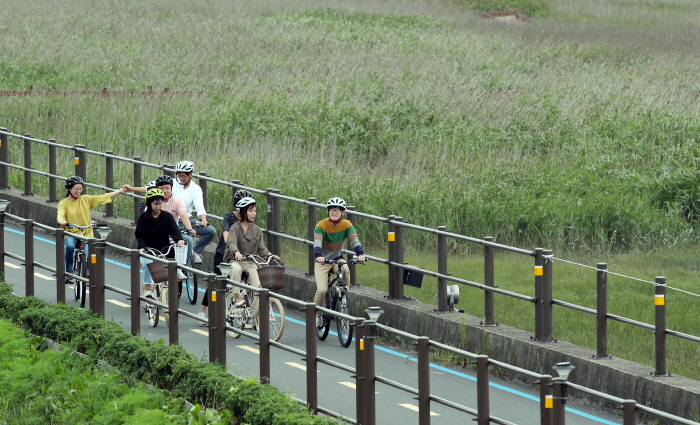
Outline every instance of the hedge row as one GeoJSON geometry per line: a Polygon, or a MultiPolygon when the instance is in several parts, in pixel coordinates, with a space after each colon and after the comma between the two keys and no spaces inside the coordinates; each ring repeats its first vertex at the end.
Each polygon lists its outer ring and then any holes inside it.
{"type": "Polygon", "coordinates": [[[224,365],[201,362],[182,347],[175,345],[166,345],[162,340],[152,343],[125,331],[116,323],[108,322],[91,312],[60,304],[49,304],[35,297],[20,297],[13,295],[8,284],[0,282],[0,317],[9,319],[35,334],[57,341],[93,358],[100,359],[119,369],[122,373],[162,389],[170,391],[172,395],[218,410],[229,409],[240,421],[251,425],[324,424],[338,424],[335,420],[312,415],[288,395],[281,392],[275,387],[250,379],[242,379],[230,374],[224,365]]]}

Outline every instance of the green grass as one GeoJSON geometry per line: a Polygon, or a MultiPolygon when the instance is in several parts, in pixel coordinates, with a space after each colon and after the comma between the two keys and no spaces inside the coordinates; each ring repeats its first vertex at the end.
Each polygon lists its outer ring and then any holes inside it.
{"type": "MultiPolygon", "coordinates": [[[[191,90],[192,96],[115,97],[60,95],[0,98],[0,125],[13,131],[126,156],[160,164],[189,159],[212,176],[259,188],[276,187],[297,198],[342,196],[361,211],[379,216],[400,215],[412,223],[434,228],[443,224],[454,232],[475,237],[494,236],[498,242],[530,249],[539,246],[552,249],[558,258],[609,262],[611,270],[647,279],[666,274],[670,285],[694,290],[700,209],[698,65],[700,3],[689,0],[618,1],[614,0],[481,2],[452,0],[348,2],[317,0],[255,4],[236,1],[34,0],[12,0],[0,12],[0,89],[101,90],[191,90]],[[505,24],[479,18],[477,13],[494,8],[525,8],[535,20],[505,24]]],[[[651,322],[649,286],[611,277],[611,313],[651,322]]],[[[594,272],[555,263],[555,297],[593,308],[594,272]]],[[[610,354],[653,365],[653,349],[636,341],[651,339],[647,332],[634,333],[626,326],[611,323],[610,354]]],[[[532,262],[499,254],[497,285],[518,292],[532,294],[532,262]]],[[[596,341],[573,325],[592,326],[592,319],[556,308],[556,337],[590,347],[596,341]]],[[[478,247],[450,243],[452,274],[481,282],[478,247]]],[[[669,294],[669,328],[693,333],[692,297],[669,294]]],[[[498,296],[497,321],[532,328],[532,307],[498,296]]],[[[362,218],[357,226],[369,252],[382,252],[386,227],[362,218]]],[[[305,236],[304,207],[284,205],[282,227],[290,235],[305,236]]],[[[700,373],[683,369],[697,363],[697,347],[680,348],[672,370],[698,379],[700,373]]],[[[406,241],[412,251],[435,249],[435,237],[407,230],[406,241]]],[[[219,215],[230,209],[230,195],[212,187],[209,209],[219,215]]],[[[362,268],[362,278],[381,287],[386,271],[378,265],[362,268]]],[[[481,315],[481,293],[464,292],[467,313],[481,315]]],[[[59,175],[72,175],[73,153],[60,151],[59,175]]],[[[89,159],[88,178],[101,183],[102,159],[89,159]]],[[[46,147],[34,147],[33,168],[46,170],[46,147]]],[[[10,142],[11,162],[22,163],[21,143],[10,142]]],[[[117,164],[118,183],[131,179],[129,164],[117,164]]],[[[132,203],[119,198],[117,213],[129,216],[132,203]]],[[[429,301],[436,291],[428,279],[426,293],[408,294],[429,301]]],[[[23,187],[22,175],[12,171],[11,186],[23,187]]],[[[35,193],[47,194],[46,181],[37,178],[35,193]]],[[[409,261],[421,265],[431,258],[412,254],[409,261]]],[[[293,248],[282,255],[294,257],[305,248],[293,248]]],[[[156,172],[144,172],[144,182],[156,176],[156,172]]]]}

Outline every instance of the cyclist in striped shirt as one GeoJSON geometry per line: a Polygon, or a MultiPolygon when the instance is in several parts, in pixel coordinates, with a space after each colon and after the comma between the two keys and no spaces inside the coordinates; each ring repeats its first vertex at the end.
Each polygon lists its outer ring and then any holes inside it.
{"type": "MultiPolygon", "coordinates": [[[[315,263],[314,271],[317,287],[314,299],[314,303],[318,306],[322,306],[325,295],[328,289],[328,274],[332,267],[337,272],[337,265],[326,264],[326,260],[336,260],[342,258],[342,252],[345,241],[349,241],[351,247],[357,255],[359,263],[365,261],[364,252],[354,227],[350,221],[342,218],[346,211],[346,203],[342,198],[334,197],[328,200],[327,205],[329,217],[317,223],[314,232],[314,243],[315,263]]],[[[322,327],[322,318],[317,310],[316,323],[317,328],[322,327]]],[[[349,274],[348,266],[344,265],[344,272],[349,274]]]]}

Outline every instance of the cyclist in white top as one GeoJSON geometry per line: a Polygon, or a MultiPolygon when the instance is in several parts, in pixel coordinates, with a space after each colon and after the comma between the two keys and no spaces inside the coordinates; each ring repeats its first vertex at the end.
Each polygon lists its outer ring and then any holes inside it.
{"type": "Polygon", "coordinates": [[[206,246],[213,240],[216,234],[216,229],[207,222],[206,215],[206,211],[203,202],[203,194],[200,186],[191,180],[194,169],[194,164],[189,161],[181,161],[177,163],[175,168],[177,179],[172,189],[172,194],[184,200],[188,215],[194,208],[202,226],[194,229],[200,237],[194,249],[193,256],[195,264],[202,264],[202,259],[201,254],[206,246]]]}

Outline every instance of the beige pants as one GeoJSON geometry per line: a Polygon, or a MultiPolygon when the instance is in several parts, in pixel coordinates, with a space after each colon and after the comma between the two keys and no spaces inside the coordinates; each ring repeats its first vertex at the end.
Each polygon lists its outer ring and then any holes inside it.
{"type": "Polygon", "coordinates": [[[232,268],[228,278],[237,282],[241,282],[241,276],[244,271],[248,273],[248,285],[255,287],[260,288],[261,284],[257,272],[257,265],[251,260],[244,260],[240,261],[231,261],[232,268]]]}
{"type": "MultiPolygon", "coordinates": [[[[317,288],[314,299],[314,303],[318,306],[323,306],[324,297],[328,289],[329,283],[328,273],[332,268],[334,273],[337,272],[338,264],[333,264],[314,262],[314,271],[317,288]]],[[[347,265],[343,265],[344,281],[349,284],[349,267],[347,265]]],[[[320,316],[320,312],[317,311],[317,316],[320,316]]]]}

